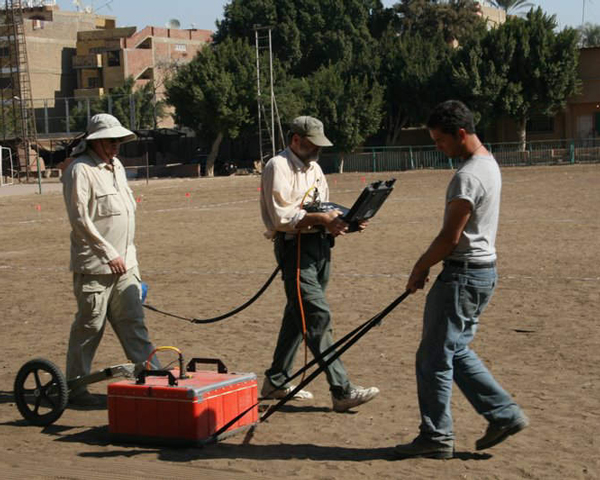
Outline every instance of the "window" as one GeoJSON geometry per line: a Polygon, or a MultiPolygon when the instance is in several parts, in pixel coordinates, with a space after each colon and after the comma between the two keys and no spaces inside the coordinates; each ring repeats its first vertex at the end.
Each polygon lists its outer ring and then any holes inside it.
{"type": "Polygon", "coordinates": [[[99,78],[97,77],[88,77],[88,88],[99,88],[99,78]]]}
{"type": "Polygon", "coordinates": [[[10,56],[10,51],[8,46],[0,46],[0,57],[1,57],[5,58],[10,56]]]}
{"type": "Polygon", "coordinates": [[[543,115],[534,115],[527,121],[527,132],[534,133],[554,133],[554,117],[550,117],[543,115]]]}
{"type": "Polygon", "coordinates": [[[187,48],[185,44],[176,44],[175,47],[175,51],[184,52],[188,51],[187,50],[187,48]]]}
{"type": "Polygon", "coordinates": [[[115,67],[120,66],[120,51],[108,51],[107,53],[108,65],[110,67],[115,67]]]}

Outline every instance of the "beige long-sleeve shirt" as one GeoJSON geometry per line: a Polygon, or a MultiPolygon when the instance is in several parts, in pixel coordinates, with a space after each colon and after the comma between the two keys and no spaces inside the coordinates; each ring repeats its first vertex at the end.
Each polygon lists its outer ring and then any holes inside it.
{"type": "MultiPolygon", "coordinates": [[[[325,176],[317,162],[313,161],[306,165],[288,148],[269,160],[262,173],[261,182],[261,193],[260,202],[262,219],[267,229],[265,236],[272,239],[277,231],[294,233],[298,232],[296,225],[307,213],[301,206],[314,200],[318,192],[319,199],[326,203],[329,199],[329,190],[325,176]]],[[[307,233],[316,230],[308,228],[302,231],[307,233]]]]}
{"type": "Polygon", "coordinates": [[[108,262],[120,256],[124,259],[127,270],[137,265],[136,249],[134,244],[136,203],[132,192],[127,183],[124,167],[117,158],[113,158],[113,170],[89,148],[85,153],[72,162],[62,176],[64,200],[72,229],[71,236],[71,262],[70,267],[73,272],[95,274],[111,274],[108,262]]]}

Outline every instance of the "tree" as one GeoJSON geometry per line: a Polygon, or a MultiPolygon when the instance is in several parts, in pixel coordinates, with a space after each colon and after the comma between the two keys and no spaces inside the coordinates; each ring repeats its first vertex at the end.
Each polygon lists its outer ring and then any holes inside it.
{"type": "Polygon", "coordinates": [[[422,124],[433,106],[443,99],[447,90],[447,80],[441,74],[443,64],[449,61],[451,50],[439,32],[430,39],[418,33],[411,35],[398,35],[391,29],[381,40],[382,58],[381,81],[385,86],[385,118],[383,127],[386,134],[386,145],[396,145],[399,139],[402,129],[408,125],[422,124]]]}
{"type": "Polygon", "coordinates": [[[381,118],[382,90],[378,83],[379,57],[377,53],[377,43],[371,34],[370,13],[372,8],[382,9],[381,2],[377,0],[232,0],[225,8],[223,21],[219,23],[215,38],[216,45],[230,38],[254,39],[253,25],[272,26],[272,42],[276,68],[275,88],[280,114],[284,122],[289,122],[298,114],[311,114],[317,116],[325,123],[328,133],[337,148],[347,152],[352,151],[377,129],[381,118]]]}
{"type": "Polygon", "coordinates": [[[379,81],[385,88],[385,114],[382,129],[385,133],[385,144],[397,144],[402,130],[409,125],[420,125],[425,122],[429,113],[436,104],[445,99],[451,97],[449,77],[450,63],[455,55],[472,38],[479,38],[486,34],[485,21],[478,16],[476,4],[469,0],[460,0],[442,4],[427,0],[404,0],[393,7],[394,16],[390,18],[385,12],[377,12],[377,25],[381,28],[381,19],[389,19],[386,29],[379,37],[381,64],[379,81]],[[460,48],[453,48],[458,44],[460,48]]]}
{"type": "Polygon", "coordinates": [[[86,131],[88,119],[88,101],[90,115],[102,112],[111,112],[125,127],[133,130],[140,129],[155,129],[156,120],[162,118],[166,115],[164,101],[156,101],[153,82],[149,82],[134,90],[135,81],[132,77],[128,77],[122,86],[114,88],[109,95],[87,99],[78,99],[76,105],[69,111],[69,125],[71,131],[86,131]],[[134,123],[132,126],[132,109],[134,123]]]}
{"type": "Polygon", "coordinates": [[[451,0],[445,3],[440,3],[433,0],[403,0],[393,7],[397,17],[393,25],[399,34],[410,35],[418,34],[426,38],[436,37],[439,33],[448,44],[460,44],[473,35],[481,31],[481,25],[485,23],[478,15],[479,10],[476,2],[472,0],[451,0]]]}
{"type": "Polygon", "coordinates": [[[508,14],[512,13],[517,14],[523,14],[525,9],[530,9],[535,7],[535,4],[531,3],[526,0],[490,0],[494,6],[505,11],[508,14]]]}
{"type": "Polygon", "coordinates": [[[340,63],[351,66],[356,70],[376,71],[378,67],[378,59],[372,54],[376,44],[369,31],[370,11],[376,7],[381,8],[381,0],[233,0],[224,8],[224,19],[219,22],[214,38],[217,44],[229,37],[246,39],[254,41],[254,25],[272,26],[273,51],[276,58],[280,60],[285,70],[298,77],[307,76],[322,66],[340,63]]]}
{"type": "Polygon", "coordinates": [[[504,114],[516,121],[521,148],[525,150],[527,121],[533,114],[552,115],[564,108],[568,97],[578,92],[580,83],[577,70],[578,60],[577,31],[567,27],[561,32],[555,33],[557,25],[555,16],[548,16],[539,8],[529,12],[525,18],[511,17],[503,24],[491,31],[477,49],[468,53],[455,70],[454,79],[465,94],[472,97],[480,106],[493,108],[496,115],[504,114]]]}
{"type": "Polygon", "coordinates": [[[372,83],[367,76],[352,75],[348,72],[341,72],[337,65],[331,65],[326,67],[322,67],[307,79],[306,114],[313,115],[322,120],[326,128],[327,134],[336,148],[342,155],[342,161],[345,153],[351,152],[364,143],[367,138],[377,132],[381,121],[382,97],[383,90],[378,83],[372,83]]]}
{"type": "Polygon", "coordinates": [[[181,67],[178,71],[166,84],[166,95],[169,103],[175,107],[175,117],[177,122],[194,130],[197,134],[211,142],[211,149],[207,159],[206,170],[207,176],[214,176],[214,165],[221,143],[225,137],[236,139],[243,128],[253,121],[253,109],[256,101],[255,92],[256,73],[255,66],[254,51],[246,41],[240,39],[234,40],[227,38],[217,45],[206,45],[191,62],[181,67]]]}
{"type": "Polygon", "coordinates": [[[584,23],[586,24],[582,26],[578,29],[580,36],[580,46],[584,48],[589,47],[595,47],[600,46],[600,25],[598,24],[584,23]]]}

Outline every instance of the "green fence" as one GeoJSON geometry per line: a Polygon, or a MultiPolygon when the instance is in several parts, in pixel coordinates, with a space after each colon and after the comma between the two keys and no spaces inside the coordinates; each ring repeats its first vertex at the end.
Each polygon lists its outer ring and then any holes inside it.
{"type": "MultiPolygon", "coordinates": [[[[342,155],[338,153],[325,153],[321,155],[320,165],[326,173],[355,172],[372,172],[401,171],[419,169],[445,169],[452,168],[457,163],[438,151],[432,146],[408,146],[406,147],[380,147],[364,148],[352,153],[342,155]]],[[[584,163],[600,163],[600,138],[574,140],[538,141],[527,142],[524,151],[519,143],[501,143],[485,144],[489,151],[493,153],[498,163],[502,166],[518,166],[584,163]]]]}

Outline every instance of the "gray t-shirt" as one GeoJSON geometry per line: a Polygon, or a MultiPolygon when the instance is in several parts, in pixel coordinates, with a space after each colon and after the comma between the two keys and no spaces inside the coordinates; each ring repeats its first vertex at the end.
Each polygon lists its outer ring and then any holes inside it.
{"type": "Polygon", "coordinates": [[[493,156],[473,156],[460,165],[448,187],[446,197],[446,215],[448,203],[456,199],[464,199],[470,202],[472,206],[472,212],[463,232],[455,249],[448,257],[449,259],[482,263],[494,261],[496,257],[495,241],[498,223],[501,192],[501,175],[499,167],[493,156]]]}

